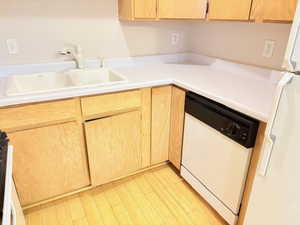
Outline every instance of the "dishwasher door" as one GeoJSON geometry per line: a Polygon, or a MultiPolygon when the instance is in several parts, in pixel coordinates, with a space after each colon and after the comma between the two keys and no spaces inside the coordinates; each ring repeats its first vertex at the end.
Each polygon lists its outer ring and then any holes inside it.
{"type": "Polygon", "coordinates": [[[218,203],[223,205],[234,214],[238,215],[250,161],[252,149],[248,149],[239,144],[187,113],[185,114],[185,127],[182,164],[184,171],[189,173],[202,187],[211,196],[206,199],[214,208],[213,204],[208,198],[214,198],[218,203]]]}

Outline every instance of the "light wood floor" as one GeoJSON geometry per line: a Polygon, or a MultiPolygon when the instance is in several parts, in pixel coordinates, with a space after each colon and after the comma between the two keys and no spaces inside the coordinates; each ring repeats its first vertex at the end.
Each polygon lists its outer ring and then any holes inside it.
{"type": "Polygon", "coordinates": [[[28,225],[223,225],[227,224],[178,176],[169,166],[164,166],[159,168],[110,184],[61,200],[57,201],[27,212],[26,219],[28,225]]]}

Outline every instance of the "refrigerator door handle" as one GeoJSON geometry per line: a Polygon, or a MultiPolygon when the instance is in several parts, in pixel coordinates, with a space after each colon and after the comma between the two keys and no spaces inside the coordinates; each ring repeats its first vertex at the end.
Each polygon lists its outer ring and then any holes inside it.
{"type": "Polygon", "coordinates": [[[292,81],[293,75],[290,73],[286,73],[281,80],[278,85],[276,94],[273,105],[273,110],[271,114],[271,117],[269,121],[266,129],[264,142],[263,145],[263,150],[261,159],[258,171],[259,175],[264,177],[266,176],[270,161],[274,145],[276,141],[276,137],[272,132],[276,118],[279,106],[280,101],[284,88],[292,81]]]}

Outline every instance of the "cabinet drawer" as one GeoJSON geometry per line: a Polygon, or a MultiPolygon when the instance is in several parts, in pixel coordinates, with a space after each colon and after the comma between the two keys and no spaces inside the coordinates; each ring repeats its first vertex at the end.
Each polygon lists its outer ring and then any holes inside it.
{"type": "Polygon", "coordinates": [[[81,100],[83,116],[86,119],[98,118],[104,116],[112,115],[116,113],[129,111],[131,109],[135,109],[141,107],[142,103],[141,96],[141,90],[136,90],[132,91],[117,93],[108,94],[97,96],[83,97],[81,100]]]}
{"type": "Polygon", "coordinates": [[[76,119],[76,115],[78,111],[78,101],[75,99],[67,99],[69,100],[64,100],[52,102],[48,102],[19,106],[4,108],[0,108],[0,125],[1,129],[7,131],[20,130],[24,129],[31,128],[38,125],[44,125],[56,122],[70,121],[76,119]]]}

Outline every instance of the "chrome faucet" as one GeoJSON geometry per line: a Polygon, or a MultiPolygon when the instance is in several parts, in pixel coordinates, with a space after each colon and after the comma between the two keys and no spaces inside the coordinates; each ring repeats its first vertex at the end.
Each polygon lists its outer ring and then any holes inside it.
{"type": "Polygon", "coordinates": [[[58,51],[58,54],[66,56],[71,56],[75,59],[77,66],[78,69],[84,69],[85,65],[85,61],[82,53],[82,49],[80,45],[75,45],[74,48],[66,48],[61,51],[58,51]]]}

